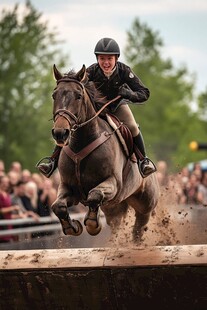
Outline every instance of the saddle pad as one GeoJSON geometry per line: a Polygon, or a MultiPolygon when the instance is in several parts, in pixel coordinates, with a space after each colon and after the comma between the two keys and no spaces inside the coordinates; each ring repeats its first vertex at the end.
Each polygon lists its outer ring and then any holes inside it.
{"type": "Polygon", "coordinates": [[[134,151],[133,150],[133,138],[131,132],[128,127],[121,122],[115,115],[106,113],[108,114],[106,114],[107,121],[111,127],[115,130],[116,130],[117,135],[122,145],[127,156],[127,157],[131,157],[134,151]]]}

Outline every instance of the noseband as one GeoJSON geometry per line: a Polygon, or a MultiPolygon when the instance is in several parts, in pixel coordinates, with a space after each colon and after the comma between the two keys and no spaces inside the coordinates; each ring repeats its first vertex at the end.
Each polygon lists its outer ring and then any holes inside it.
{"type": "Polygon", "coordinates": [[[71,128],[71,122],[70,118],[71,118],[75,121],[75,125],[77,125],[78,121],[78,119],[74,114],[67,110],[63,109],[58,109],[55,113],[53,119],[54,119],[54,123],[58,118],[58,117],[62,117],[66,119],[68,122],[71,128]]]}

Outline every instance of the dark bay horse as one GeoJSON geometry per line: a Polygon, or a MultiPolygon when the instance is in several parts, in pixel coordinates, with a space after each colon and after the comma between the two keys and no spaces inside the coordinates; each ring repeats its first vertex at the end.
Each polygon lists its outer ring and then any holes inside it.
{"type": "Polygon", "coordinates": [[[69,215],[69,211],[70,207],[81,203],[87,207],[87,212],[84,220],[84,224],[88,233],[92,235],[97,235],[101,229],[101,225],[99,219],[99,208],[103,211],[107,224],[111,227],[112,233],[117,230],[130,205],[134,210],[135,216],[132,236],[134,241],[139,241],[148,222],[152,211],[157,205],[159,194],[159,188],[155,173],[143,179],[139,171],[137,163],[129,159],[124,152],[119,140],[115,132],[104,118],[97,115],[95,107],[95,102],[104,104],[104,98],[100,99],[99,95],[92,82],[88,82],[87,77],[86,69],[84,65],[78,73],[70,72],[63,76],[54,65],[54,74],[57,84],[53,94],[54,103],[53,110],[54,124],[52,130],[52,134],[56,144],[63,147],[60,156],[58,166],[60,177],[60,183],[56,200],[52,205],[52,209],[60,221],[64,234],[79,236],[82,232],[83,228],[80,222],[76,220],[72,220],[69,215]]]}

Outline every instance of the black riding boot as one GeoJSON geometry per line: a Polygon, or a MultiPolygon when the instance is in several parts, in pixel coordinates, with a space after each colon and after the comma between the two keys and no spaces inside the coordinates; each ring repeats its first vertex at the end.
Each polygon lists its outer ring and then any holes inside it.
{"type": "Polygon", "coordinates": [[[137,136],[133,138],[134,144],[134,148],[135,154],[137,158],[138,162],[138,166],[141,174],[143,178],[147,177],[148,176],[152,173],[156,171],[156,168],[154,164],[146,155],[144,142],[143,137],[140,130],[140,132],[137,136]]]}
{"type": "Polygon", "coordinates": [[[51,157],[45,157],[39,161],[36,165],[36,166],[41,173],[48,178],[50,177],[57,167],[58,165],[59,156],[61,151],[62,147],[58,146],[55,146],[55,148],[51,157]],[[49,162],[44,162],[45,160],[49,162]]]}

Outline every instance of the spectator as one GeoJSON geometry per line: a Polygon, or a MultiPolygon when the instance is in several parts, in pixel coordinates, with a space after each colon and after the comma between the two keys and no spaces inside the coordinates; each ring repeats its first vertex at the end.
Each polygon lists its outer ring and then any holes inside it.
{"type": "Polygon", "coordinates": [[[4,161],[2,160],[0,160],[0,176],[6,175],[5,174],[5,168],[4,161]]]}
{"type": "Polygon", "coordinates": [[[185,186],[189,180],[190,175],[190,171],[189,171],[188,167],[183,167],[180,173],[180,176],[182,184],[185,186]]]}
{"type": "Polygon", "coordinates": [[[42,189],[39,189],[38,198],[38,214],[41,216],[49,216],[51,215],[51,211],[50,207],[57,197],[57,192],[53,185],[52,181],[51,179],[47,179],[45,178],[43,182],[43,184],[42,189]]]}
{"type": "Polygon", "coordinates": [[[41,190],[43,186],[43,183],[44,177],[38,173],[33,173],[31,177],[31,180],[35,182],[39,191],[40,188],[41,190]]]}
{"type": "MultiPolygon", "coordinates": [[[[21,218],[23,217],[23,213],[21,212],[21,208],[17,205],[12,205],[11,198],[9,192],[8,193],[10,182],[9,184],[9,179],[6,175],[0,177],[0,218],[3,219],[8,219],[21,218]]],[[[13,236],[11,236],[7,235],[9,236],[4,236],[0,237],[0,242],[8,242],[17,239],[13,236]]],[[[11,229],[12,227],[12,225],[7,225],[9,226],[0,227],[1,231],[3,229],[11,229]]]]}
{"type": "Polygon", "coordinates": [[[37,186],[35,182],[34,181],[30,181],[26,183],[25,184],[25,192],[23,196],[21,196],[21,199],[23,203],[26,210],[28,211],[32,211],[35,213],[37,213],[38,209],[38,197],[37,186]]]}
{"type": "Polygon", "coordinates": [[[22,215],[16,216],[15,217],[16,212],[15,212],[16,210],[19,214],[21,212],[20,207],[17,205],[12,205],[11,201],[11,197],[8,191],[10,183],[9,184],[9,179],[6,175],[0,177],[0,211],[2,218],[9,219],[16,218],[20,218],[21,216],[22,215]]]}
{"type": "Polygon", "coordinates": [[[11,195],[11,200],[13,205],[18,205],[20,208],[22,213],[25,218],[31,217],[36,220],[38,221],[39,217],[34,211],[30,210],[26,210],[26,209],[22,201],[21,197],[23,197],[25,193],[25,184],[21,181],[20,181],[14,186],[14,190],[12,194],[11,195]]]}
{"type": "Polygon", "coordinates": [[[23,169],[21,175],[21,180],[25,183],[26,183],[32,180],[32,176],[31,172],[27,169],[23,169]]]}
{"type": "Polygon", "coordinates": [[[13,171],[9,171],[7,174],[8,178],[9,176],[9,181],[10,185],[9,192],[11,193],[13,192],[13,188],[21,179],[21,174],[17,173],[19,172],[13,171]]]}
{"type": "Polygon", "coordinates": [[[191,173],[189,177],[189,180],[184,184],[183,191],[184,197],[183,202],[187,204],[198,204],[197,196],[199,183],[199,179],[197,177],[194,173],[191,173]]]}
{"type": "Polygon", "coordinates": [[[198,187],[197,196],[197,198],[198,202],[205,206],[207,206],[207,171],[205,171],[202,173],[201,182],[198,187]]]}
{"type": "Polygon", "coordinates": [[[41,216],[50,216],[51,214],[51,209],[50,207],[57,197],[57,192],[53,185],[52,180],[50,179],[46,179],[46,177],[43,181],[43,185],[41,189],[39,189],[38,196],[38,214],[41,216]]]}
{"type": "Polygon", "coordinates": [[[167,163],[164,161],[162,160],[157,162],[157,173],[156,171],[157,175],[158,181],[161,186],[167,186],[169,181],[168,178],[167,163]]]}
{"type": "MultiPolygon", "coordinates": [[[[32,178],[36,180],[36,184],[38,184],[38,194],[37,211],[38,215],[42,217],[48,216],[52,216],[54,215],[50,207],[52,203],[53,203],[57,196],[57,192],[53,185],[53,183],[51,179],[46,179],[45,177],[41,177],[41,179],[38,178],[36,174],[32,178]]],[[[40,237],[52,235],[55,233],[52,231],[49,232],[41,232],[35,233],[34,232],[33,237],[40,237]]]]}
{"type": "Polygon", "coordinates": [[[21,175],[22,171],[22,166],[20,162],[18,161],[13,161],[10,166],[9,172],[10,171],[14,171],[20,175],[21,175]]]}
{"type": "Polygon", "coordinates": [[[201,181],[202,175],[202,171],[201,164],[198,162],[196,162],[193,167],[193,169],[192,173],[197,177],[199,181],[201,181]]]}

